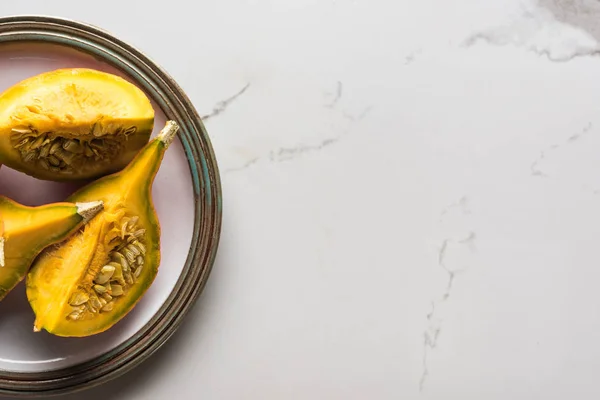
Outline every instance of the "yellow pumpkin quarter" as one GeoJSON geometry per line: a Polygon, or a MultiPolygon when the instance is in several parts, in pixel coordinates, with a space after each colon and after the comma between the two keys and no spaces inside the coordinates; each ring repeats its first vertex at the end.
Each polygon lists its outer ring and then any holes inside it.
{"type": "Polygon", "coordinates": [[[33,207],[22,205],[4,196],[0,196],[0,300],[23,279],[36,256],[46,247],[57,243],[65,239],[93,218],[102,208],[102,202],[72,203],[62,202],[33,207]]]}
{"type": "Polygon", "coordinates": [[[58,245],[47,249],[37,258],[28,275],[26,283],[28,299],[35,314],[34,331],[43,329],[55,335],[79,337],[93,335],[107,330],[126,315],[134,307],[156,278],[160,261],[160,225],[154,209],[151,193],[153,182],[166,150],[179,128],[175,122],[169,120],[161,133],[147,144],[126,168],[114,174],[106,176],[84,187],[67,199],[80,202],[95,198],[104,202],[104,210],[81,230],[58,245]]]}
{"type": "Polygon", "coordinates": [[[61,181],[78,180],[95,178],[115,172],[125,167],[149,140],[154,124],[154,110],[148,98],[139,88],[122,78],[112,74],[85,68],[72,68],[52,71],[33,76],[9,88],[0,95],[0,163],[39,179],[61,181]]]}

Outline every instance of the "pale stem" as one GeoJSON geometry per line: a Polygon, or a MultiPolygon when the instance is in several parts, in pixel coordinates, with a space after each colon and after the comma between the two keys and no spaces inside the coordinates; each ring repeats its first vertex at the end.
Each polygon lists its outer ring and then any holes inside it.
{"type": "Polygon", "coordinates": [[[88,222],[101,211],[103,210],[103,201],[94,201],[90,202],[76,203],[77,209],[77,213],[83,217],[84,224],[88,222]]]}
{"type": "Polygon", "coordinates": [[[157,139],[161,141],[165,144],[165,148],[168,148],[174,139],[179,128],[179,126],[176,122],[172,120],[168,120],[163,128],[158,135],[157,139]]]}

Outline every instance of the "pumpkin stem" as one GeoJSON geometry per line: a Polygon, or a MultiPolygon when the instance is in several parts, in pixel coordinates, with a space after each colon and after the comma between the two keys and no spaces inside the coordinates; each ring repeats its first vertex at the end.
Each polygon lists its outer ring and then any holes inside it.
{"type": "Polygon", "coordinates": [[[165,144],[165,148],[168,148],[174,139],[177,132],[179,128],[178,124],[174,120],[170,120],[166,122],[164,127],[156,138],[165,144]]]}
{"type": "Polygon", "coordinates": [[[78,214],[83,217],[84,223],[87,223],[103,209],[103,201],[93,201],[91,202],[76,203],[77,209],[78,214]]]}

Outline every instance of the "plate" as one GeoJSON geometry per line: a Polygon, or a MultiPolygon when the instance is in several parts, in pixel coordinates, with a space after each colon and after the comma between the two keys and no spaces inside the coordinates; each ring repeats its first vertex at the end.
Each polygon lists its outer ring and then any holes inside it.
{"type": "MultiPolygon", "coordinates": [[[[162,128],[166,119],[174,119],[180,126],[179,136],[166,153],[153,187],[155,205],[161,225],[161,264],[155,281],[138,305],[122,320],[106,332],[88,338],[60,338],[44,332],[34,333],[32,329],[34,317],[26,298],[23,282],[10,293],[0,305],[0,394],[22,397],[70,392],[94,386],[127,372],[148,357],[171,336],[200,293],[209,275],[218,246],[221,222],[221,191],[218,169],[209,138],[195,109],[181,88],[158,66],[139,51],[100,29],[70,20],[38,16],[0,17],[0,92],[27,77],[46,71],[67,67],[89,67],[117,74],[137,85],[151,98],[156,114],[154,136],[162,128]]],[[[0,193],[24,204],[34,205],[63,200],[81,185],[40,181],[3,166],[0,170],[0,193]]]]}

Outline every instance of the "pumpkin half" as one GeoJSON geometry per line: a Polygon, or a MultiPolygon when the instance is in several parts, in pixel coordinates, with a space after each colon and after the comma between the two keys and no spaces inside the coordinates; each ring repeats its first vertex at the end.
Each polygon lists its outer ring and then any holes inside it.
{"type": "Polygon", "coordinates": [[[44,248],[62,241],[79,229],[102,209],[102,202],[96,201],[81,203],[74,203],[62,202],[33,207],[22,205],[4,196],[0,196],[0,300],[24,278],[35,258],[44,248]]]}
{"type": "Polygon", "coordinates": [[[104,210],[81,230],[59,245],[47,249],[37,258],[28,275],[26,282],[27,297],[35,314],[34,331],[43,329],[55,335],[79,337],[93,335],[107,330],[126,315],[137,303],[153,282],[157,274],[160,261],[160,226],[153,204],[151,193],[152,185],[166,150],[179,129],[175,122],[169,121],[158,136],[147,144],[126,168],[119,172],[102,178],[84,187],[67,199],[78,202],[98,199],[104,201],[104,210]]]}
{"type": "Polygon", "coordinates": [[[0,163],[39,179],[60,181],[79,180],[99,177],[119,170],[125,167],[149,140],[154,124],[154,110],[148,98],[139,88],[122,78],[112,74],[85,68],[70,68],[46,72],[21,81],[0,94],[0,163]]]}

